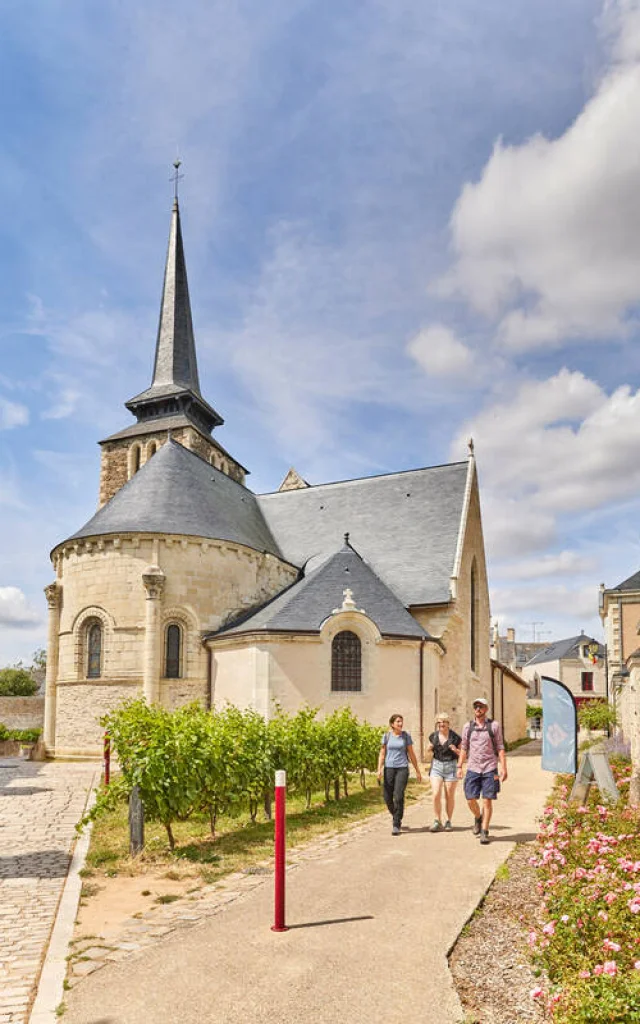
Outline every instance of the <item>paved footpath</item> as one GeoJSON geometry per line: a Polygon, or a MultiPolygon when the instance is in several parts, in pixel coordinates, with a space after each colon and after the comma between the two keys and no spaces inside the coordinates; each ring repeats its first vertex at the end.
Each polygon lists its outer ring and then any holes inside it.
{"type": "Polygon", "coordinates": [[[447,953],[516,842],[531,841],[553,777],[541,771],[538,743],[526,746],[509,757],[509,777],[496,808],[491,844],[483,848],[470,832],[471,817],[460,793],[452,833],[430,834],[430,800],[408,808],[403,835],[392,838],[388,815],[374,819],[339,845],[327,845],[306,859],[303,854],[287,872],[288,933],[271,933],[273,902],[271,879],[237,894],[217,915],[174,931],[155,943],[106,966],[78,982],[68,994],[64,1024],[142,1024],[148,1020],[171,1024],[239,1024],[298,1024],[302,1019],[324,1024],[346,1019],[351,1024],[405,1024],[408,1014],[427,1024],[457,1024],[464,1016],[448,970],[447,953]]]}
{"type": "Polygon", "coordinates": [[[24,1024],[27,1020],[69,864],[71,847],[75,837],[74,827],[83,814],[89,788],[96,773],[96,765],[55,763],[41,764],[9,758],[0,760],[0,1024],[24,1024]]]}

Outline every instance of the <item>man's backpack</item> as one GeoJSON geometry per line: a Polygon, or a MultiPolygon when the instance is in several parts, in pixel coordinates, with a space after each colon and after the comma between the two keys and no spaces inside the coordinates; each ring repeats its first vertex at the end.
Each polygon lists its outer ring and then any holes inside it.
{"type": "Polygon", "coordinates": [[[489,734],[496,758],[498,757],[499,752],[497,742],[493,728],[493,724],[494,720],[487,718],[483,727],[479,729],[476,725],[475,719],[469,722],[469,744],[471,741],[471,736],[474,732],[478,733],[479,732],[485,731],[485,726],[489,734]]]}

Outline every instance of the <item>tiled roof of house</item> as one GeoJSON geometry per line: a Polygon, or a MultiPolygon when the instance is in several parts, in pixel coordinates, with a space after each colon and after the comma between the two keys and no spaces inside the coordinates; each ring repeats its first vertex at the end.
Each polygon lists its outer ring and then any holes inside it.
{"type": "Polygon", "coordinates": [[[610,589],[621,591],[632,591],[636,590],[640,591],[640,570],[620,583],[615,587],[610,589]]]}
{"type": "Polygon", "coordinates": [[[604,658],[604,647],[594,638],[583,634],[566,639],[554,642],[546,647],[527,662],[528,666],[569,658],[576,658],[580,656],[580,648],[591,643],[598,643],[598,658],[604,658]]]}

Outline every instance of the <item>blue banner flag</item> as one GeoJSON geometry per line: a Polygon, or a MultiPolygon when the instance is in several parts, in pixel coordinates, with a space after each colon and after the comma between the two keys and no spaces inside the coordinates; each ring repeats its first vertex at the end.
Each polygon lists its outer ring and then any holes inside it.
{"type": "Polygon", "coordinates": [[[541,765],[543,769],[554,772],[575,774],[577,770],[577,711],[572,692],[560,681],[547,677],[542,677],[541,685],[543,713],[542,728],[542,758],[541,765]]]}

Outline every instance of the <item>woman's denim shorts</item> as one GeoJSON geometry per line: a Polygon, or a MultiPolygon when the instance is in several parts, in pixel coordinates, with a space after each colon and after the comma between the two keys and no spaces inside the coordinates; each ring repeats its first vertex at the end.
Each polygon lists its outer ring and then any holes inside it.
{"type": "Polygon", "coordinates": [[[457,781],[457,761],[442,761],[434,758],[431,765],[430,776],[444,779],[446,781],[457,781]]]}

